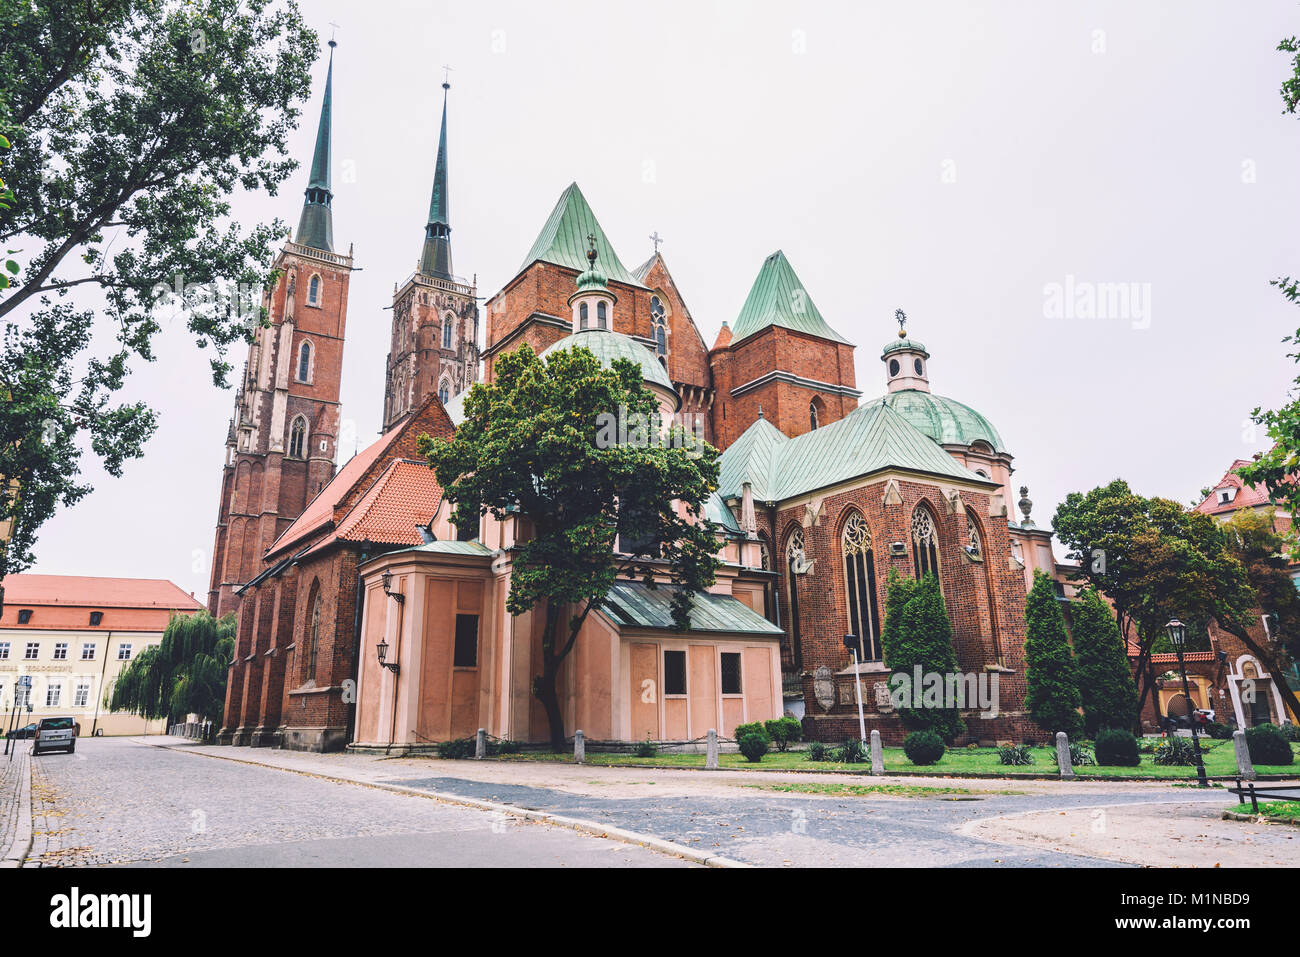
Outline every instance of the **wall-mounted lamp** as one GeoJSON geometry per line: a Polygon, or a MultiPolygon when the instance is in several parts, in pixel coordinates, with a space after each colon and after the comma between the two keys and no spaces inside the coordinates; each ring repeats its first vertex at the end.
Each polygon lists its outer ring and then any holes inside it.
{"type": "Polygon", "coordinates": [[[389,597],[397,600],[399,604],[404,604],[404,595],[399,592],[395,592],[391,590],[391,585],[392,577],[390,572],[385,570],[381,577],[381,582],[384,593],[389,597]]]}
{"type": "Polygon", "coordinates": [[[396,662],[390,663],[386,661],[386,657],[388,649],[388,643],[381,639],[376,647],[378,660],[381,666],[390,670],[396,675],[399,671],[399,666],[396,662]]]}

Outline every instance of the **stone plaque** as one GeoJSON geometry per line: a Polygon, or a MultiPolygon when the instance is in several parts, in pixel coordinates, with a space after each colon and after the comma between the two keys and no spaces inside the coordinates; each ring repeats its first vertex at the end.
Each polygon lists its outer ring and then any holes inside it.
{"type": "Polygon", "coordinates": [[[875,683],[874,687],[875,701],[877,710],[881,712],[888,713],[893,711],[893,707],[890,694],[890,689],[888,681],[875,683]]]}
{"type": "Polygon", "coordinates": [[[822,710],[828,711],[835,705],[835,688],[832,673],[829,667],[824,665],[817,668],[814,674],[813,688],[815,697],[822,710]]]}
{"type": "Polygon", "coordinates": [[[839,686],[839,703],[843,705],[856,705],[856,700],[855,687],[852,682],[844,683],[839,686]]]}

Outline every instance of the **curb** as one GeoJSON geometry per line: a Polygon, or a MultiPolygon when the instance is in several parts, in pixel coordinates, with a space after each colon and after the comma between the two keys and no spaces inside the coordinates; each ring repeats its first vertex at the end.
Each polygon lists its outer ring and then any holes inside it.
{"type": "MultiPolygon", "coordinates": [[[[163,743],[145,742],[150,746],[225,761],[297,774],[331,782],[372,788],[429,799],[442,803],[488,811],[529,821],[554,825],[599,837],[639,846],[670,856],[678,857],[707,867],[728,868],[747,868],[751,865],[719,855],[707,854],[674,842],[594,822],[472,798],[392,784],[362,781],[318,772],[286,767],[237,757],[210,754],[163,743]]],[[[30,833],[30,812],[27,826],[30,833]]]]}
{"type": "Polygon", "coordinates": [[[1225,810],[1222,814],[1222,819],[1245,822],[1274,824],[1300,827],[1300,819],[1273,818],[1262,814],[1257,815],[1252,813],[1241,813],[1225,810]]]}
{"type": "Polygon", "coordinates": [[[0,862],[0,868],[18,868],[22,867],[33,844],[34,833],[32,815],[31,786],[31,757],[28,753],[23,763],[22,777],[19,786],[19,808],[14,837],[0,862]]]}

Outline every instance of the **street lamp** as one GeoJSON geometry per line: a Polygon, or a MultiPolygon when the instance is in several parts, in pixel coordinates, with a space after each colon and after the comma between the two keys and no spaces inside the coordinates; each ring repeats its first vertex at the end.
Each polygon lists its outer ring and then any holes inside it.
{"type": "Polygon", "coordinates": [[[381,667],[387,668],[396,674],[399,670],[399,665],[395,662],[392,663],[386,662],[386,658],[388,649],[388,643],[381,638],[376,647],[378,660],[381,667]]]}
{"type": "Polygon", "coordinates": [[[1180,668],[1185,699],[1189,710],[1189,723],[1196,757],[1198,782],[1201,787],[1209,787],[1200,749],[1196,717],[1192,704],[1184,657],[1184,648],[1186,641],[1186,626],[1176,618],[1167,623],[1166,629],[1170,642],[1174,646],[1180,668]]]}
{"type": "Polygon", "coordinates": [[[857,653],[859,644],[857,636],[850,634],[845,634],[843,640],[844,645],[852,652],[854,666],[855,686],[855,692],[859,724],[861,742],[866,743],[866,735],[861,686],[861,678],[857,653]]]}

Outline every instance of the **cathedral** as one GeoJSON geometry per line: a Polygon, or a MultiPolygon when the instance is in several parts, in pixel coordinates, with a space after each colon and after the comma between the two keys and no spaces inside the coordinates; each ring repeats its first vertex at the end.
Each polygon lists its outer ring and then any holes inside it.
{"type": "Polygon", "coordinates": [[[705,507],[723,563],[714,586],[696,596],[690,630],[673,631],[667,590],[622,580],[584,625],[558,679],[566,734],[582,729],[588,741],[696,741],[713,728],[728,738],[738,724],[794,714],[812,739],[841,740],[865,727],[898,744],[904,733],[890,698],[880,641],[889,573],[937,575],[953,627],[954,652],[963,674],[996,678],[997,707],[967,711],[964,742],[1044,739],[1024,712],[1024,597],[1034,569],[1054,572],[1049,531],[1035,527],[1024,487],[1019,521],[1011,510],[1012,452],[991,422],[967,405],[931,391],[931,352],[900,323],[880,352],[879,377],[863,390],[855,378],[855,345],[834,329],[781,250],[764,259],[740,310],[708,346],[658,247],[647,261],[627,267],[576,182],[565,188],[516,270],[486,302],[481,351],[477,286],[452,273],[446,84],[431,198],[416,270],[394,282],[391,335],[382,396],[383,436],[336,468],[339,391],[351,257],[334,250],[330,182],[332,59],[298,231],[277,255],[282,277],[264,299],[271,321],[251,344],[227,440],[209,600],[213,614],[237,613],[239,622],[221,741],[313,750],[417,751],[482,729],[503,740],[545,742],[548,722],[530,687],[539,668],[542,614],[507,615],[511,545],[529,534],[527,516],[482,517],[477,527],[457,528],[431,470],[415,451],[421,435],[450,436],[461,419],[464,395],[480,378],[491,383],[496,357],[526,344],[541,355],[582,345],[608,366],[616,357],[634,361],[665,416],[687,417],[721,453],[720,485],[705,507]]]}

